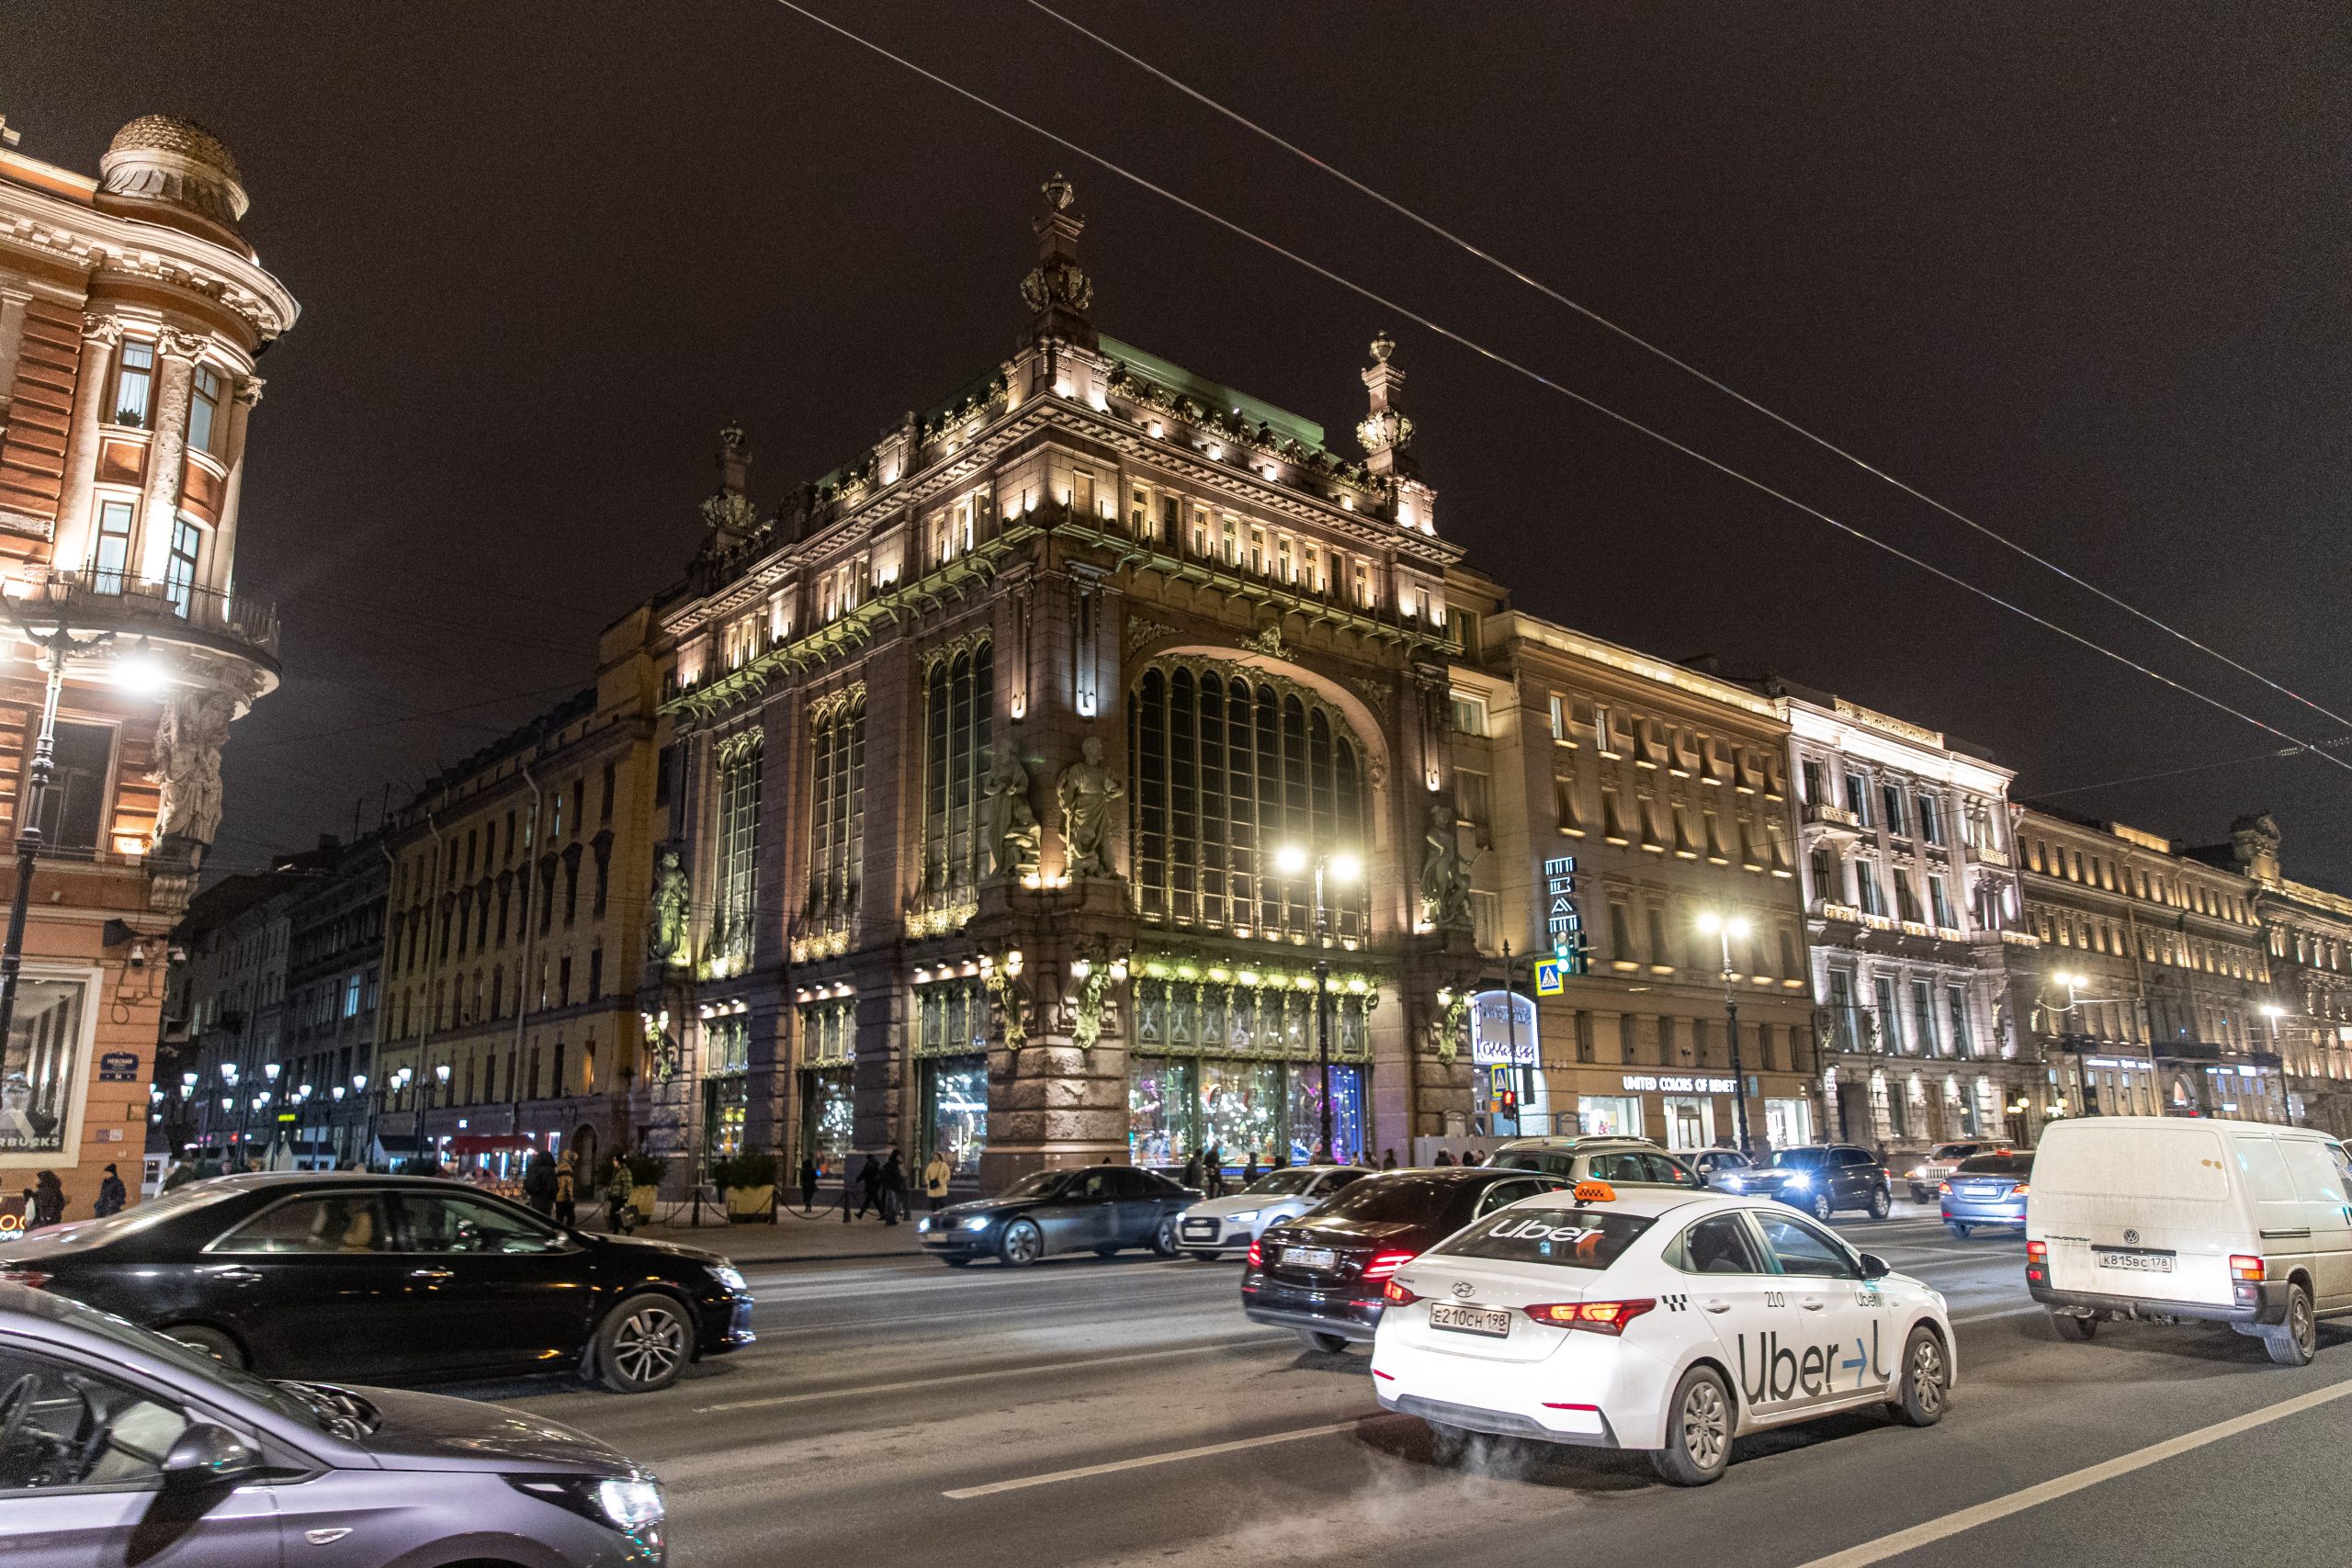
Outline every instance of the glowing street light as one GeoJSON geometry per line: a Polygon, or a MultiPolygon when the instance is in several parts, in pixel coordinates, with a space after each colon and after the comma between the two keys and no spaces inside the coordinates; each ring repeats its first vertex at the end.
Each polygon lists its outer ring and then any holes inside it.
{"type": "Polygon", "coordinates": [[[1702,933],[1718,935],[1721,946],[1721,969],[1729,1044],[1729,1064],[1734,1081],[1735,1117],[1737,1145],[1743,1154],[1752,1154],[1747,1103],[1747,1089],[1737,1018],[1736,996],[1733,987],[1734,972],[1730,949],[1733,940],[1747,941],[1755,927],[1746,917],[1704,910],[1697,917],[1696,925],[1702,933]]]}
{"type": "Polygon", "coordinates": [[[1363,868],[1360,857],[1348,852],[1313,852],[1304,844],[1290,842],[1276,846],[1274,856],[1275,870],[1284,878],[1295,878],[1306,873],[1311,862],[1313,868],[1313,916],[1317,946],[1314,972],[1317,1003],[1318,1065],[1320,1078],[1320,1143],[1324,1159],[1336,1161],[1338,1157],[1333,1139],[1333,1112],[1330,1064],[1330,1014],[1328,953],[1330,936],[1330,915],[1325,894],[1327,881],[1346,886],[1361,880],[1363,868]]]}

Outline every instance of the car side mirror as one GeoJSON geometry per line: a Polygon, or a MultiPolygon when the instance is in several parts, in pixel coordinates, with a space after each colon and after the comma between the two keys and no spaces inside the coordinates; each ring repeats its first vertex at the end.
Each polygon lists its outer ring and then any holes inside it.
{"type": "Polygon", "coordinates": [[[249,1442],[225,1427],[209,1422],[197,1422],[186,1427],[173,1443],[160,1468],[167,1484],[183,1487],[207,1487],[232,1483],[263,1468],[261,1455],[249,1442]]]}
{"type": "Polygon", "coordinates": [[[1866,1280],[1874,1280],[1884,1278],[1893,1271],[1890,1264],[1878,1255],[1865,1252],[1860,1255],[1861,1277],[1866,1280]]]}

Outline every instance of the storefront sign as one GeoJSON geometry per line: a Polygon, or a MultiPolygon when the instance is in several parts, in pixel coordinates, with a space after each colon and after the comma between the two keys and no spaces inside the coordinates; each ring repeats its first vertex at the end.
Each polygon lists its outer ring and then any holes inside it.
{"type": "Polygon", "coordinates": [[[1623,1077],[1623,1087],[1629,1091],[1728,1095],[1736,1092],[1737,1082],[1734,1078],[1629,1074],[1623,1077]]]}
{"type": "Polygon", "coordinates": [[[1546,932],[1556,958],[1565,973],[1584,973],[1586,941],[1577,900],[1576,861],[1573,856],[1546,857],[1542,863],[1546,914],[1546,932]]]}
{"type": "Polygon", "coordinates": [[[1502,990],[1488,990],[1474,994],[1471,1019],[1472,1057],[1475,1066],[1535,1066],[1540,1063],[1535,1007],[1532,998],[1502,990]]]}
{"type": "Polygon", "coordinates": [[[99,1058],[98,1080],[102,1082],[133,1082],[137,1078],[138,1058],[134,1053],[115,1051],[103,1054],[99,1058]]]}

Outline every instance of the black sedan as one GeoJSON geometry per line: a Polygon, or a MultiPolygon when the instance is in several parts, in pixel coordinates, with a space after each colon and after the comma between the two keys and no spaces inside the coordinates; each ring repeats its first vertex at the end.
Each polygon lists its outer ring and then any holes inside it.
{"type": "Polygon", "coordinates": [[[1384,1306],[1383,1289],[1398,1268],[1472,1221],[1519,1200],[1569,1187],[1567,1180],[1547,1173],[1494,1167],[1396,1170],[1361,1179],[1313,1213],[1270,1227],[1250,1249],[1240,1289],[1246,1314],[1252,1321],[1295,1328],[1311,1348],[1329,1352],[1373,1339],[1384,1306]]]}
{"type": "Polygon", "coordinates": [[[148,1326],[236,1366],[271,1377],[393,1383],[576,1370],[621,1393],[667,1387],[690,1360],[750,1343],[752,1298],[741,1275],[722,1256],[662,1243],[570,1231],[507,1201],[449,1181],[352,1173],[254,1173],[197,1182],[112,1217],[32,1234],[0,1254],[0,1279],[39,1286],[148,1326]]]}
{"type": "Polygon", "coordinates": [[[1024,1267],[1049,1254],[1091,1251],[1106,1256],[1128,1247],[1148,1247],[1164,1257],[1177,1252],[1176,1216],[1203,1194],[1149,1171],[1127,1167],[1102,1166],[1033,1172],[996,1197],[960,1203],[922,1217],[917,1224],[922,1247],[952,1267],[961,1267],[978,1258],[994,1256],[1009,1266],[1024,1267]]]}

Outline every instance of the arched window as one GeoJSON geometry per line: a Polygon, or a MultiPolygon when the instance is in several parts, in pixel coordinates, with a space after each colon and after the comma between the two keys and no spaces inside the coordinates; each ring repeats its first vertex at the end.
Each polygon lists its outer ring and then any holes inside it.
{"type": "Polygon", "coordinates": [[[992,649],[984,640],[975,648],[936,654],[930,664],[926,682],[926,763],[922,892],[928,899],[949,899],[976,886],[987,865],[978,827],[982,781],[989,765],[993,694],[992,649]]]}
{"type": "MultiPolygon", "coordinates": [[[[1145,918],[1257,934],[1309,934],[1313,927],[1313,874],[1284,877],[1274,867],[1274,852],[1290,843],[1315,853],[1364,855],[1369,848],[1363,752],[1342,714],[1296,686],[1215,663],[1162,661],[1147,668],[1130,705],[1130,771],[1136,891],[1145,918]]],[[[1360,939],[1365,934],[1365,893],[1361,879],[1353,886],[1325,885],[1334,935],[1360,939]]]]}

